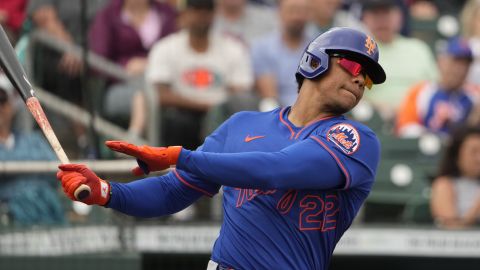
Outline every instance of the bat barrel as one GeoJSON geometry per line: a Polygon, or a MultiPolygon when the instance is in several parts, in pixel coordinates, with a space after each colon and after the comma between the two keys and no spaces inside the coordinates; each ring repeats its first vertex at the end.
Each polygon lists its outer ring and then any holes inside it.
{"type": "Polygon", "coordinates": [[[34,96],[34,91],[31,84],[27,78],[26,74],[23,68],[20,64],[17,58],[14,50],[10,42],[4,29],[0,25],[0,65],[2,69],[9,79],[14,87],[15,87],[24,101],[25,101],[30,97],[34,96]]]}

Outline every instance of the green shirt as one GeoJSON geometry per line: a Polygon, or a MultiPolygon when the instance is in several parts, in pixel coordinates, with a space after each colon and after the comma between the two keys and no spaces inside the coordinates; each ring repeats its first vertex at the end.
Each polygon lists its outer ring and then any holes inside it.
{"type": "Polygon", "coordinates": [[[384,84],[376,85],[369,91],[365,91],[365,96],[367,100],[384,108],[390,108],[396,111],[409,89],[415,84],[421,81],[430,80],[436,80],[438,75],[436,63],[433,55],[429,47],[423,41],[413,38],[408,38],[401,36],[397,36],[392,43],[388,44],[378,42],[380,55],[379,62],[385,70],[387,79],[384,84]]]}

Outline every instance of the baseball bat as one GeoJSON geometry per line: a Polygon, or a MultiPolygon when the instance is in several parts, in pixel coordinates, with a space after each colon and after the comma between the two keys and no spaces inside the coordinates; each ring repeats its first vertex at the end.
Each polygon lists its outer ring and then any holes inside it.
{"type": "MultiPolygon", "coordinates": [[[[34,90],[23,68],[17,58],[14,50],[2,26],[0,26],[0,66],[14,87],[18,92],[41,129],[58,158],[62,164],[68,164],[69,161],[48,120],[41,106],[39,101],[35,96],[34,90]]],[[[78,200],[84,199],[89,196],[91,191],[88,185],[82,184],[74,193],[75,198],[78,200]]]]}

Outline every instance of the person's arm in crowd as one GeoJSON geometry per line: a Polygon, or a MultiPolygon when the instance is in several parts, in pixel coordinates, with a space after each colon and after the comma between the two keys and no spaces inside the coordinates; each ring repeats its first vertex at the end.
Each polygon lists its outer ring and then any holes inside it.
{"type": "Polygon", "coordinates": [[[273,69],[275,65],[270,56],[266,51],[269,47],[262,41],[258,41],[253,43],[251,51],[251,57],[254,75],[254,87],[258,93],[261,99],[260,100],[259,109],[262,111],[266,111],[278,106],[278,87],[277,80],[274,73],[273,69]]]}
{"type": "Polygon", "coordinates": [[[52,6],[48,5],[44,5],[35,10],[32,14],[32,19],[35,24],[40,28],[55,36],[57,38],[64,41],[72,43],[73,39],[71,35],[64,26],[58,17],[56,9],[52,6]]]}
{"type": "MultiPolygon", "coordinates": [[[[51,5],[44,5],[33,11],[32,15],[32,19],[35,24],[40,28],[44,30],[50,34],[63,41],[70,43],[74,43],[74,40],[72,36],[65,27],[58,16],[56,9],[51,5]]],[[[82,68],[82,64],[81,59],[70,53],[64,53],[59,63],[59,68],[67,74],[71,76],[76,76],[81,72],[82,68]]]]}
{"type": "Polygon", "coordinates": [[[462,194],[456,194],[452,181],[446,177],[440,177],[434,181],[432,188],[431,199],[430,203],[432,216],[436,224],[441,227],[452,229],[469,227],[477,223],[480,216],[480,194],[474,204],[464,216],[460,216],[456,207],[456,197],[462,194]]]}
{"type": "Polygon", "coordinates": [[[159,101],[162,106],[169,107],[174,107],[194,110],[197,111],[206,111],[210,108],[210,104],[202,102],[187,98],[175,92],[171,89],[170,85],[166,84],[155,84],[159,94],[159,101]]]}

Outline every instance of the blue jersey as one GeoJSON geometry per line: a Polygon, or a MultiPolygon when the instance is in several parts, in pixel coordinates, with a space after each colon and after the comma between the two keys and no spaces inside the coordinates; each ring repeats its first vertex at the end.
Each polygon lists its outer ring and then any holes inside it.
{"type": "MultiPolygon", "coordinates": [[[[182,183],[184,189],[174,192],[194,192],[190,195],[197,198],[202,194],[213,197],[222,184],[224,193],[224,219],[220,233],[212,251],[212,260],[235,269],[327,269],[336,244],[353,220],[372,187],[379,158],[379,143],[374,133],[365,126],[341,116],[318,119],[303,127],[295,127],[287,118],[290,107],[265,113],[253,112],[243,112],[235,114],[206,139],[204,145],[196,151],[182,150],[176,170],[166,178],[171,184],[175,181],[182,183]]],[[[130,211],[122,209],[115,194],[124,188],[116,184],[112,184],[112,202],[109,206],[127,213],[139,213],[135,209],[130,211]]],[[[156,214],[175,211],[170,209],[156,214]]]]}

